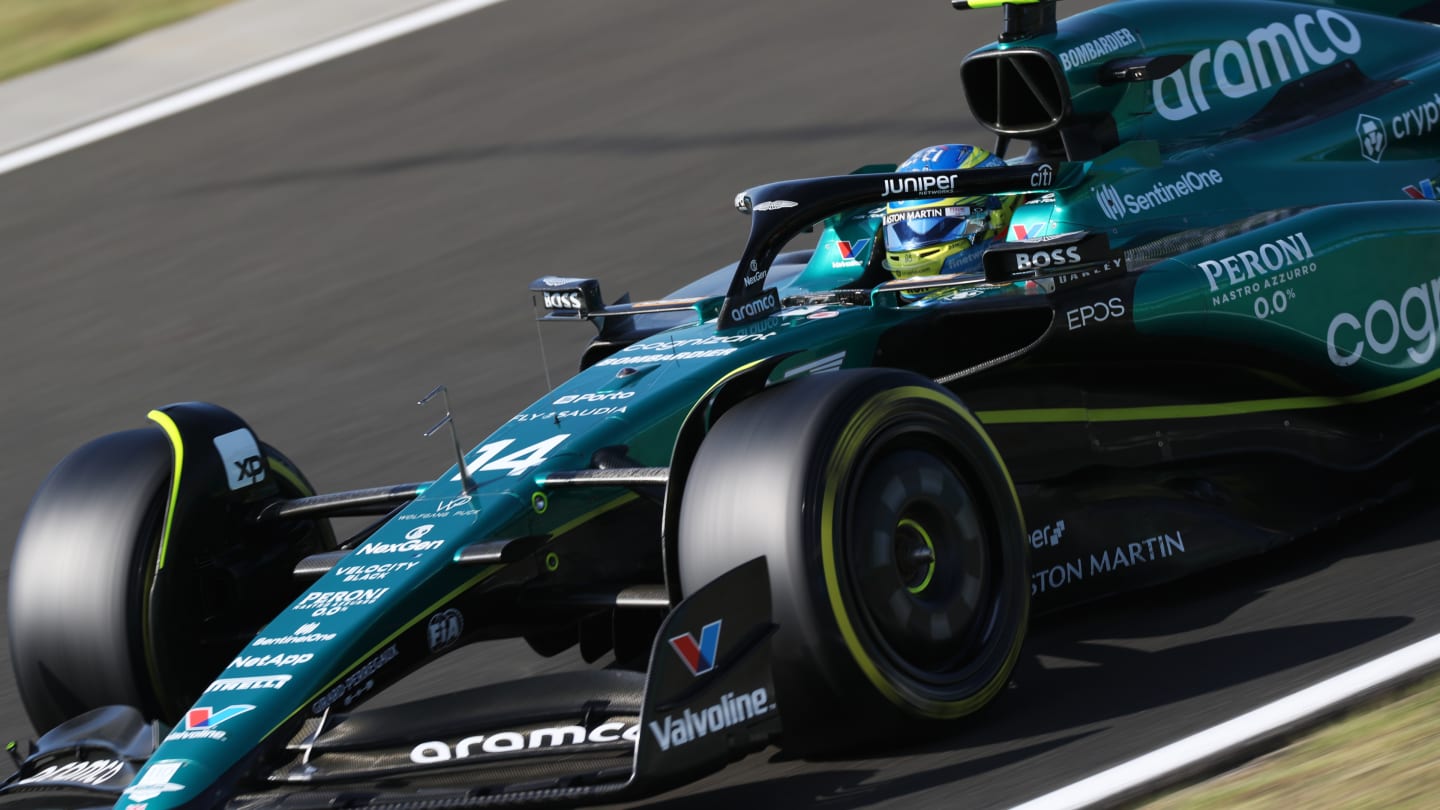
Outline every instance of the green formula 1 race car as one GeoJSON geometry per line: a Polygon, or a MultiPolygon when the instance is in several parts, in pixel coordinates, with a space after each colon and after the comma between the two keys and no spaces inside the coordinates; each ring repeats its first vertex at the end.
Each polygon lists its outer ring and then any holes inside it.
{"type": "Polygon", "coordinates": [[[1435,448],[1440,372],[1440,207],[1434,203],[1440,152],[1440,6],[1420,0],[1129,0],[1057,21],[1054,0],[1006,4],[1003,35],[965,60],[960,74],[971,109],[1000,142],[1027,141],[1029,153],[988,169],[908,172],[873,166],[856,174],[758,185],[736,198],[752,225],[738,261],[656,302],[606,302],[596,279],[544,276],[531,287],[548,320],[588,320],[598,331],[574,376],[499,427],[433,480],[317,496],[298,470],[230,411],[187,402],[151,411],[148,426],[91,441],[63,460],[40,488],[22,525],[11,572],[8,621],[19,691],[40,736],[0,790],[0,807],[244,808],[441,807],[628,799],[683,783],[773,742],[799,754],[857,745],[974,713],[1006,685],[1032,614],[1159,582],[1294,540],[1409,489],[1435,448]],[[882,266],[879,223],[888,202],[983,195],[1019,196],[1007,237],[982,254],[983,272],[895,279],[882,266]],[[576,647],[597,668],[471,688],[393,707],[361,706],[400,677],[469,642],[520,637],[542,655],[576,647]],[[330,517],[373,515],[364,531],[337,543],[330,517]],[[821,233],[814,250],[781,252],[812,225],[821,233]]]}

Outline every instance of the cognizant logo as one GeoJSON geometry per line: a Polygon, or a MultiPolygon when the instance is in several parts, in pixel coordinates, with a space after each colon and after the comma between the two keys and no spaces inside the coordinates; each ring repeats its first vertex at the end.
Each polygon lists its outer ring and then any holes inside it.
{"type": "Polygon", "coordinates": [[[1373,301],[1362,314],[1345,312],[1335,315],[1327,329],[1327,349],[1329,358],[1334,365],[1344,367],[1354,365],[1369,352],[1382,357],[1390,355],[1400,347],[1402,335],[1406,340],[1405,352],[1415,365],[1425,364],[1434,356],[1437,343],[1437,315],[1440,311],[1440,276],[1425,283],[1406,288],[1397,304],[1383,298],[1373,301]]]}

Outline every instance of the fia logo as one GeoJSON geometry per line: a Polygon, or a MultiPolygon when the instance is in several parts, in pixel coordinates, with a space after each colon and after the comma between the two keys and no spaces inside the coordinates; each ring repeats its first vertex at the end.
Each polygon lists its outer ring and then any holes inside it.
{"type": "Polygon", "coordinates": [[[1122,220],[1125,214],[1123,203],[1118,192],[1112,185],[1098,185],[1095,190],[1094,194],[1105,216],[1112,220],[1122,220]]]}
{"type": "Polygon", "coordinates": [[[681,658],[693,675],[701,675],[714,669],[722,620],[717,620],[704,626],[698,641],[688,632],[669,639],[669,643],[681,658]]]}
{"type": "Polygon", "coordinates": [[[1357,118],[1356,131],[1359,142],[1362,156],[1371,162],[1379,163],[1387,144],[1387,139],[1383,122],[1379,119],[1373,116],[1362,114],[1357,118]]]}
{"type": "Polygon", "coordinates": [[[450,608],[433,615],[428,622],[427,629],[429,649],[433,652],[438,652],[451,646],[459,639],[464,626],[462,614],[456,609],[450,608]]]}

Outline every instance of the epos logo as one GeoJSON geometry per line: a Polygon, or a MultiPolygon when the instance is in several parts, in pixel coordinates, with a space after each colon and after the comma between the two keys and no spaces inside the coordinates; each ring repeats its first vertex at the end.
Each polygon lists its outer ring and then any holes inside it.
{"type": "Polygon", "coordinates": [[[698,676],[714,669],[722,620],[717,620],[704,626],[698,642],[691,633],[686,633],[670,638],[669,643],[679,656],[693,675],[698,676]]]}

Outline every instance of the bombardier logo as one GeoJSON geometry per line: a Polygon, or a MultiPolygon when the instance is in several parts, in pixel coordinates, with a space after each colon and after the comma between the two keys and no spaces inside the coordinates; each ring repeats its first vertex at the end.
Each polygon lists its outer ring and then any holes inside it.
{"type": "Polygon", "coordinates": [[[542,292],[544,306],[548,309],[565,309],[578,310],[582,308],[582,299],[579,291],[567,291],[565,292],[542,292]]]}

